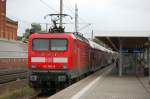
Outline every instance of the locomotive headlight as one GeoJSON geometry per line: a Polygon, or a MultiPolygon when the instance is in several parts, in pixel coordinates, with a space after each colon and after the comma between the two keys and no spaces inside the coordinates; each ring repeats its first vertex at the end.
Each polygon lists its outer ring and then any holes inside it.
{"type": "Polygon", "coordinates": [[[65,82],[67,78],[66,77],[65,75],[62,75],[58,76],[58,81],[63,82],[65,82]]]}

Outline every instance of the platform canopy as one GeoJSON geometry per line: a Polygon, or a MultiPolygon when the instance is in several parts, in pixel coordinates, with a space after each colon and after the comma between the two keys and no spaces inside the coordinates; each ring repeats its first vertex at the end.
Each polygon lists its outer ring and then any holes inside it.
{"type": "Polygon", "coordinates": [[[122,49],[126,49],[131,50],[138,48],[144,48],[148,46],[149,42],[148,38],[150,34],[150,32],[98,32],[100,33],[95,33],[94,36],[98,39],[100,40],[107,45],[113,49],[113,50],[118,51],[119,51],[120,47],[121,44],[122,48],[122,49]]]}

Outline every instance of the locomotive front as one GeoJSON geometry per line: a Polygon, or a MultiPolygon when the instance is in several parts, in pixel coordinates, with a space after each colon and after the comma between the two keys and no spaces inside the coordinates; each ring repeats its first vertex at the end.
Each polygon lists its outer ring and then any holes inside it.
{"type": "Polygon", "coordinates": [[[73,67],[71,67],[72,65],[71,58],[68,57],[71,57],[71,51],[73,50],[70,43],[72,42],[71,36],[70,36],[66,34],[32,34],[29,40],[28,65],[29,63],[28,67],[30,70],[29,82],[32,87],[37,89],[50,88],[54,87],[55,90],[57,82],[58,84],[63,83],[64,86],[64,83],[68,84],[70,78],[70,74],[67,72],[73,67]]]}

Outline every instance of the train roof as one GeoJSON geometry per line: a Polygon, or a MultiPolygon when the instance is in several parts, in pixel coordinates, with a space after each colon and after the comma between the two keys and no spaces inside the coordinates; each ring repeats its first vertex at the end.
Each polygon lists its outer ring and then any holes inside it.
{"type": "Polygon", "coordinates": [[[92,48],[100,50],[105,52],[112,53],[113,53],[113,51],[104,47],[97,43],[93,41],[89,40],[89,43],[92,48]]]}

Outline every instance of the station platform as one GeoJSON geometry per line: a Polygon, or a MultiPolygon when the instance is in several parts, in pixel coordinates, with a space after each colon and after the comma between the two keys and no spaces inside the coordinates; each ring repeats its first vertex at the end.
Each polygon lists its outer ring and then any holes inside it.
{"type": "Polygon", "coordinates": [[[50,97],[47,99],[150,99],[150,87],[148,84],[148,78],[144,77],[136,77],[136,76],[131,74],[120,77],[116,74],[113,72],[114,66],[110,66],[106,68],[98,71],[97,72],[82,80],[61,91],[50,97]]]}

